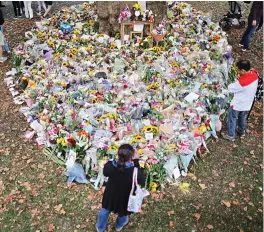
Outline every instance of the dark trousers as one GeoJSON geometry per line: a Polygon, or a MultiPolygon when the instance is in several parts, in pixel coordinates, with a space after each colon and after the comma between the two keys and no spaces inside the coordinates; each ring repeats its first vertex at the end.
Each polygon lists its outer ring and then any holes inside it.
{"type": "Polygon", "coordinates": [[[12,1],[13,6],[14,10],[15,16],[21,16],[21,11],[20,2],[18,1],[12,1]]]}
{"type": "Polygon", "coordinates": [[[249,21],[248,24],[248,26],[242,37],[241,41],[240,42],[241,46],[242,44],[244,49],[249,49],[250,42],[253,35],[254,34],[259,23],[257,20],[256,26],[254,26],[252,25],[252,21],[249,21]]]}

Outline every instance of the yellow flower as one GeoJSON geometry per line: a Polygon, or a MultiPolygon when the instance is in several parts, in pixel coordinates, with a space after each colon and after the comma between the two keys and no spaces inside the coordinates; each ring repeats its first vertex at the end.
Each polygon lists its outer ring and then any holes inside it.
{"type": "Polygon", "coordinates": [[[111,152],[109,151],[113,150],[117,152],[118,150],[118,146],[115,144],[111,144],[113,145],[109,146],[107,151],[111,152]]]}
{"type": "Polygon", "coordinates": [[[77,55],[78,53],[78,49],[76,48],[72,48],[71,51],[72,54],[77,55]]]}
{"type": "Polygon", "coordinates": [[[142,130],[144,132],[149,132],[150,133],[151,132],[155,134],[157,134],[159,130],[156,126],[155,126],[149,125],[151,126],[144,126],[142,130]]]}
{"type": "Polygon", "coordinates": [[[54,48],[55,45],[53,41],[49,41],[48,44],[50,47],[54,48]]]}
{"type": "Polygon", "coordinates": [[[32,75],[34,75],[39,71],[36,69],[32,69],[31,72],[32,75]]]}
{"type": "Polygon", "coordinates": [[[37,86],[36,85],[36,83],[34,81],[30,80],[28,82],[28,86],[33,87],[37,86]]]}
{"type": "Polygon", "coordinates": [[[91,46],[90,46],[86,47],[87,52],[88,51],[90,51],[94,48],[91,46]]]}
{"type": "Polygon", "coordinates": [[[184,193],[189,193],[189,188],[190,184],[188,183],[182,183],[179,187],[180,190],[184,193]]]}
{"type": "Polygon", "coordinates": [[[142,149],[138,149],[137,151],[138,155],[142,155],[143,154],[143,150],[142,149]]]}
{"type": "Polygon", "coordinates": [[[130,142],[131,143],[145,143],[146,142],[143,136],[139,135],[135,135],[135,137],[134,135],[130,142]]]}
{"type": "Polygon", "coordinates": [[[25,76],[21,79],[24,81],[28,82],[28,78],[25,76]]]}
{"type": "Polygon", "coordinates": [[[67,146],[68,143],[67,142],[65,138],[64,137],[62,143],[61,141],[62,146],[67,146]]]}
{"type": "Polygon", "coordinates": [[[89,20],[88,23],[89,26],[93,26],[94,25],[94,21],[93,20],[89,20]]]}
{"type": "Polygon", "coordinates": [[[74,57],[74,54],[73,53],[69,53],[68,57],[71,59],[75,58],[74,57]]]}
{"type": "Polygon", "coordinates": [[[151,192],[156,192],[157,190],[157,184],[154,182],[152,182],[151,185],[151,192]]]}
{"type": "Polygon", "coordinates": [[[68,62],[64,61],[63,63],[62,61],[62,66],[68,66],[68,62]]]}

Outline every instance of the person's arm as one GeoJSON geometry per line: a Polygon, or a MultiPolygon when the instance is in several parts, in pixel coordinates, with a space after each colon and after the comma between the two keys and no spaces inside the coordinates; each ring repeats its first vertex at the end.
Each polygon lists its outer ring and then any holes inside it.
{"type": "Polygon", "coordinates": [[[237,81],[233,83],[228,86],[228,88],[229,92],[234,93],[236,93],[242,90],[242,88],[238,81],[237,81]]]}
{"type": "Polygon", "coordinates": [[[112,161],[108,161],[105,165],[103,170],[103,174],[105,177],[109,177],[110,171],[110,166],[112,165],[111,162],[112,161]]]}
{"type": "Polygon", "coordinates": [[[140,168],[139,159],[135,159],[133,160],[134,162],[134,166],[138,168],[138,179],[137,177],[138,183],[139,185],[144,186],[145,184],[146,177],[144,173],[144,169],[140,168]]]}

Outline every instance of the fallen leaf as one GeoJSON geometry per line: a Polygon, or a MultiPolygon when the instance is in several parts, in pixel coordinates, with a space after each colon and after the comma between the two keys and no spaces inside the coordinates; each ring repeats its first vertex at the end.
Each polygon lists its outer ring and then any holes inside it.
{"type": "Polygon", "coordinates": [[[199,213],[195,213],[194,216],[198,222],[198,220],[199,220],[201,215],[199,213]]]}
{"type": "Polygon", "coordinates": [[[39,178],[42,179],[46,178],[45,177],[45,176],[42,172],[40,175],[39,173],[39,178]]]}
{"type": "Polygon", "coordinates": [[[247,216],[248,219],[251,220],[253,219],[251,216],[247,216]]]}
{"type": "Polygon", "coordinates": [[[209,229],[213,229],[214,227],[212,225],[208,224],[207,227],[209,229]]]}
{"type": "Polygon", "coordinates": [[[251,206],[255,207],[255,205],[251,202],[247,203],[251,206]]]}
{"type": "Polygon", "coordinates": [[[236,201],[231,202],[235,205],[238,205],[241,204],[237,201],[236,201]]]}
{"type": "Polygon", "coordinates": [[[206,184],[199,184],[200,188],[203,190],[207,188],[205,185],[206,184]]]}
{"type": "Polygon", "coordinates": [[[252,155],[254,155],[254,150],[251,150],[250,153],[252,155]]]}
{"type": "Polygon", "coordinates": [[[170,220],[169,225],[171,228],[174,227],[174,223],[175,222],[171,221],[170,220]]]}
{"type": "Polygon", "coordinates": [[[51,232],[55,229],[55,226],[53,224],[49,224],[48,227],[48,231],[51,232]]]}
{"type": "Polygon", "coordinates": [[[173,211],[169,211],[167,212],[169,216],[175,214],[175,212],[173,211]]]}
{"type": "Polygon", "coordinates": [[[188,176],[192,178],[191,179],[195,181],[197,178],[194,174],[190,173],[188,173],[188,176]]]}
{"type": "Polygon", "coordinates": [[[238,232],[244,232],[244,230],[240,229],[240,231],[238,232]]]}
{"type": "Polygon", "coordinates": [[[54,208],[56,212],[59,212],[61,210],[62,206],[62,204],[60,204],[54,207],[54,208]]]}
{"type": "Polygon", "coordinates": [[[231,203],[228,201],[226,201],[222,200],[221,202],[227,207],[229,207],[227,208],[231,207],[231,203]]]}
{"type": "Polygon", "coordinates": [[[235,183],[234,182],[230,182],[229,185],[230,187],[234,188],[235,187],[235,183]]]}
{"type": "Polygon", "coordinates": [[[242,209],[245,211],[247,211],[247,206],[242,209]]]}
{"type": "Polygon", "coordinates": [[[91,206],[91,210],[95,210],[97,207],[98,206],[91,206]]]}

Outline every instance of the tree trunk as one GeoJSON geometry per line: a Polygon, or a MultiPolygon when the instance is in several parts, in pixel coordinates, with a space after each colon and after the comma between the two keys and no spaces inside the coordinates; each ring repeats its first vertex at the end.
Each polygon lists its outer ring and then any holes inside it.
{"type": "MultiPolygon", "coordinates": [[[[100,25],[100,29],[99,29],[101,33],[105,33],[111,35],[112,37],[115,33],[120,32],[120,25],[117,21],[118,18],[120,13],[125,6],[128,5],[130,9],[132,14],[133,14],[133,4],[138,3],[135,1],[130,1],[126,2],[120,1],[110,1],[112,2],[104,1],[96,1],[97,12],[98,16],[98,20],[100,25]]],[[[146,6],[148,10],[152,10],[155,17],[154,26],[158,25],[166,14],[167,11],[166,2],[158,1],[147,1],[146,6]]]]}

